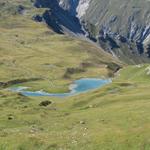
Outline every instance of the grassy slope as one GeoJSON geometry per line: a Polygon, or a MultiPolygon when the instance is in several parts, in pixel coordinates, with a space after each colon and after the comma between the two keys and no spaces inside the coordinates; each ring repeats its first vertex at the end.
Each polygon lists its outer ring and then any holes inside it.
{"type": "MultiPolygon", "coordinates": [[[[9,92],[4,89],[0,89],[0,150],[61,150],[59,149],[68,150],[108,150],[112,149],[119,150],[150,150],[150,132],[149,101],[150,95],[149,91],[150,85],[150,77],[146,68],[150,65],[144,65],[142,66],[129,66],[120,71],[120,75],[110,84],[99,90],[64,99],[60,99],[49,97],[25,97],[19,94],[9,92]],[[51,100],[53,103],[47,107],[42,107],[38,104],[44,100],[51,100]]],[[[110,56],[98,51],[95,47],[85,42],[54,34],[53,32],[46,28],[44,24],[35,23],[29,19],[32,16],[30,14],[37,11],[32,9],[25,16],[19,15],[12,16],[7,13],[2,15],[7,18],[0,20],[0,35],[0,81],[7,81],[15,79],[25,78],[42,77],[40,81],[24,83],[27,87],[32,85],[33,89],[42,89],[55,92],[67,90],[67,85],[76,78],[87,76],[94,76],[96,77],[107,76],[108,71],[104,62],[113,60],[110,56]],[[86,72],[72,74],[70,79],[64,79],[63,75],[68,67],[79,67],[84,62],[92,62],[91,67],[86,68],[86,72]],[[48,83],[49,79],[53,83],[51,87],[48,83]]]]}
{"type": "Polygon", "coordinates": [[[17,94],[9,93],[3,90],[1,98],[1,106],[0,127],[1,131],[0,135],[1,137],[0,144],[2,149],[10,150],[15,149],[36,149],[48,150],[67,149],[72,150],[76,149],[91,150],[105,149],[126,150],[150,150],[150,145],[149,138],[150,134],[149,129],[150,124],[149,109],[150,102],[149,99],[150,95],[149,91],[150,85],[150,78],[147,74],[147,67],[150,65],[145,65],[140,68],[136,66],[131,66],[126,68],[121,71],[119,76],[110,84],[99,90],[64,99],[60,99],[48,97],[35,97],[30,98],[21,96],[17,94]],[[54,103],[46,107],[42,107],[38,104],[44,100],[50,100],[54,103]],[[13,116],[13,120],[8,120],[8,116],[13,116]]]}
{"type": "MultiPolygon", "coordinates": [[[[41,78],[41,80],[32,83],[33,89],[41,89],[48,90],[52,92],[60,92],[66,91],[69,83],[75,78],[77,78],[89,76],[93,76],[97,77],[102,76],[107,76],[108,72],[106,65],[107,62],[116,62],[110,55],[105,53],[100,49],[84,41],[77,40],[63,35],[57,35],[47,28],[45,24],[41,23],[36,23],[31,19],[34,14],[38,14],[43,12],[43,9],[36,9],[32,7],[30,3],[28,5],[24,2],[20,3],[21,4],[26,7],[25,14],[20,16],[16,11],[17,7],[20,1],[16,2],[12,1],[11,3],[9,2],[2,6],[1,12],[2,16],[0,18],[0,37],[0,51],[1,55],[0,60],[0,65],[1,69],[0,71],[1,77],[0,81],[5,82],[22,78],[41,78]],[[73,68],[81,71],[75,75],[69,76],[70,78],[65,80],[63,76],[66,72],[68,68],[73,68]]],[[[26,83],[25,86],[32,85],[27,83],[26,83]]]]}

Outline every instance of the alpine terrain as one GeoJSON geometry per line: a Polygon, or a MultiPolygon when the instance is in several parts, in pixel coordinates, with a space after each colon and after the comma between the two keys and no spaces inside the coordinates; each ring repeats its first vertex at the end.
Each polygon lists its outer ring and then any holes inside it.
{"type": "Polygon", "coordinates": [[[0,0],[0,150],[150,150],[150,44],[150,0],[0,0]]]}

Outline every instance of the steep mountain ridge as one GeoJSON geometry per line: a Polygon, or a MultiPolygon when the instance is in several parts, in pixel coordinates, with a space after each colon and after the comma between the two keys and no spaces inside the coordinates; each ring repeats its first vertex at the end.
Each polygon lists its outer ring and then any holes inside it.
{"type": "MultiPolygon", "coordinates": [[[[99,0],[95,0],[91,1],[88,9],[86,13],[86,15],[84,15],[82,19],[86,22],[90,22],[95,27],[97,31],[95,36],[99,42],[100,43],[104,43],[110,40],[108,38],[112,38],[117,46],[121,48],[121,50],[124,45],[127,45],[129,50],[133,53],[144,54],[147,52],[147,56],[149,57],[149,49],[146,49],[146,47],[150,41],[150,1],[144,0],[129,0],[105,0],[107,1],[99,0]]],[[[111,45],[110,46],[109,50],[116,48],[115,46],[111,45]]]]}
{"type": "Polygon", "coordinates": [[[150,1],[146,0],[137,0],[139,1],[131,0],[99,0],[56,0],[58,1],[49,0],[45,1],[41,0],[37,0],[35,4],[41,4],[37,7],[49,7],[51,10],[51,15],[47,12],[46,19],[48,24],[53,27],[53,25],[55,30],[56,26],[59,27],[57,31],[73,33],[86,36],[96,42],[107,51],[118,57],[122,60],[129,63],[136,63],[147,62],[150,60],[146,58],[150,56],[150,23],[149,25],[150,19],[150,1]],[[54,20],[51,18],[55,18],[54,20]]]}

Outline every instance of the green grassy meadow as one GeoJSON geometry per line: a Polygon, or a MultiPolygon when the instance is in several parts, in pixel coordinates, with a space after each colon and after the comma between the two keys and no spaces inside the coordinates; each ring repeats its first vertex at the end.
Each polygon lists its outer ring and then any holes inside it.
{"type": "Polygon", "coordinates": [[[120,76],[116,77],[112,83],[98,90],[75,96],[61,99],[62,98],[44,97],[26,97],[16,93],[7,92],[4,88],[1,91],[1,98],[0,104],[1,108],[0,125],[0,135],[1,139],[0,141],[1,149],[12,150],[14,149],[19,150],[37,149],[48,150],[67,149],[72,150],[76,149],[91,150],[105,149],[126,150],[142,150],[140,149],[148,150],[150,149],[149,136],[150,134],[149,129],[150,119],[149,115],[150,111],[149,109],[150,101],[149,103],[150,93],[149,94],[150,83],[149,76],[146,69],[149,65],[145,65],[140,68],[136,66],[130,66],[120,71],[120,76]],[[39,106],[40,102],[45,100],[49,100],[53,103],[46,107],[39,106]],[[141,79],[136,79],[139,75],[141,79]],[[10,115],[12,119],[10,121],[10,115]]]}
{"type": "Polygon", "coordinates": [[[25,1],[23,2],[28,9],[26,14],[22,15],[14,13],[16,7],[20,2],[19,0],[9,5],[13,14],[8,14],[6,8],[2,9],[3,14],[0,18],[0,86],[0,95],[0,150],[150,150],[150,92],[149,93],[150,86],[150,64],[145,64],[134,66],[125,65],[100,49],[90,43],[75,38],[56,34],[43,23],[33,22],[31,14],[44,11],[33,9],[31,5],[25,1]],[[112,77],[114,70],[117,65],[124,67],[113,77],[113,82],[97,90],[71,97],[64,98],[48,97],[28,97],[24,96],[19,93],[12,93],[6,89],[11,86],[27,86],[34,90],[44,90],[50,92],[64,92],[68,91],[68,85],[76,79],[87,77],[93,77],[104,78],[112,77]],[[52,103],[46,107],[38,105],[43,101],[50,100],[52,103]]]}
{"type": "MultiPolygon", "coordinates": [[[[35,14],[39,14],[43,12],[43,9],[37,9],[27,3],[12,1],[12,3],[6,2],[3,9],[1,10],[1,14],[4,14],[0,18],[0,54],[1,54],[0,61],[0,66],[1,82],[7,82],[11,80],[24,79],[39,78],[40,80],[32,83],[33,90],[41,87],[45,90],[48,90],[54,92],[62,92],[67,90],[68,85],[73,79],[82,77],[91,76],[99,77],[100,76],[105,76],[113,70],[107,70],[107,66],[112,63],[121,63],[114,59],[108,54],[104,52],[99,48],[85,41],[78,40],[64,35],[59,35],[55,33],[50,29],[43,23],[38,23],[32,20],[32,18],[35,14]],[[14,12],[17,8],[18,4],[22,4],[23,3],[27,10],[24,15],[14,12]],[[4,8],[6,4],[8,8],[4,8]]],[[[28,86],[28,82],[24,84],[28,86]]]]}

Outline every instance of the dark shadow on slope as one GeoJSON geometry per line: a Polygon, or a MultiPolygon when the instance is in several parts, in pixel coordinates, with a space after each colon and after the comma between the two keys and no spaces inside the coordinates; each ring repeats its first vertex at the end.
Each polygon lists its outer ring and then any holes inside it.
{"type": "Polygon", "coordinates": [[[74,16],[68,11],[65,10],[61,8],[56,0],[36,0],[35,5],[38,8],[48,8],[43,15],[43,17],[45,21],[48,25],[48,26],[52,27],[55,32],[59,33],[63,33],[65,29],[70,31],[76,34],[84,34],[84,31],[82,30],[82,26],[81,26],[78,18],[74,16]]]}

